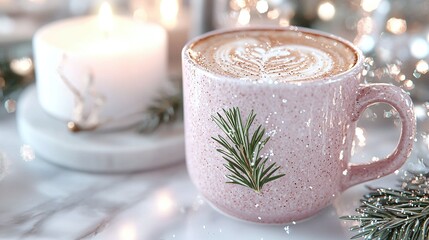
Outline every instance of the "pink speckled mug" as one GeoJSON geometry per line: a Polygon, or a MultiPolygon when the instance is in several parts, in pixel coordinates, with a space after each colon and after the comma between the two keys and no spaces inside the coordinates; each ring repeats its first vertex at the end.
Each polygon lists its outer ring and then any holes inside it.
{"type": "Polygon", "coordinates": [[[313,215],[331,203],[334,197],[351,186],[392,173],[404,163],[412,150],[415,128],[415,122],[412,102],[408,95],[398,87],[385,84],[362,84],[363,55],[355,46],[341,38],[320,32],[303,28],[291,27],[287,28],[259,28],[226,30],[209,33],[193,40],[185,46],[182,54],[187,165],[190,176],[199,191],[215,208],[228,215],[253,222],[280,224],[303,219],[313,215]],[[380,161],[357,165],[350,164],[352,143],[358,118],[368,105],[380,102],[389,104],[398,111],[402,124],[402,132],[398,145],[391,155],[380,161]],[[260,153],[246,153],[246,146],[234,143],[232,139],[239,131],[223,131],[219,126],[219,120],[222,116],[228,122],[224,110],[228,111],[238,107],[244,124],[252,109],[256,116],[248,132],[251,136],[260,124],[265,131],[259,143],[262,149],[260,153]],[[223,149],[221,137],[231,146],[240,162],[234,162],[234,155],[229,151],[231,158],[216,149],[223,149]],[[265,176],[267,181],[259,188],[251,187],[262,182],[261,176],[265,176]],[[269,136],[269,141],[264,144],[263,139],[269,136]],[[259,156],[263,161],[256,162],[259,156]],[[263,167],[256,169],[256,165],[263,167]]]}

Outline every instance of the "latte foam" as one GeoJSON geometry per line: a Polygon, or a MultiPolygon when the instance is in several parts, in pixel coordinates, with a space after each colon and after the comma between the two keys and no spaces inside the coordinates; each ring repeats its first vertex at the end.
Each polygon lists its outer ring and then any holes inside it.
{"type": "Polygon", "coordinates": [[[344,43],[340,41],[320,35],[292,30],[274,30],[264,29],[262,30],[241,30],[208,36],[196,42],[189,47],[188,52],[189,56],[196,64],[201,66],[205,70],[226,76],[249,80],[261,80],[285,82],[289,81],[318,79],[335,75],[348,70],[354,66],[357,60],[357,55],[353,49],[344,43]]]}

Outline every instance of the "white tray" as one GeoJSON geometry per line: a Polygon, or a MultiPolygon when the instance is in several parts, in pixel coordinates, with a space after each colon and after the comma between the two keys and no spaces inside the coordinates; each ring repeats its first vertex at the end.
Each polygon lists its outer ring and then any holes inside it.
{"type": "Polygon", "coordinates": [[[72,169],[95,172],[130,172],[151,169],[185,160],[183,122],[178,122],[171,126],[166,126],[149,135],[141,135],[134,129],[121,130],[109,132],[88,132],[72,133],[67,129],[66,122],[53,118],[44,111],[39,104],[35,86],[30,86],[21,96],[18,103],[17,116],[18,130],[25,144],[30,145],[38,156],[52,163],[72,169]]]}

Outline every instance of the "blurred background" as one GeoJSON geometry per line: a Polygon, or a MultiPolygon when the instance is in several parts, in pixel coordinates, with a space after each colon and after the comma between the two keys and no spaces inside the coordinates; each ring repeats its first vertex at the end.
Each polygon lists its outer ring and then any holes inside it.
{"type": "MultiPolygon", "coordinates": [[[[400,87],[409,93],[415,101],[416,113],[419,123],[418,140],[427,148],[426,134],[429,103],[429,21],[429,0],[350,0],[346,1],[332,0],[324,1],[310,0],[209,0],[110,0],[114,14],[132,16],[137,21],[155,22],[163,26],[168,32],[168,53],[169,75],[171,79],[180,82],[181,74],[180,52],[182,47],[190,38],[214,29],[262,25],[281,26],[296,25],[323,30],[344,37],[358,46],[366,55],[364,74],[367,82],[381,82],[390,83],[400,87]]],[[[15,112],[17,97],[21,89],[34,80],[34,66],[31,41],[34,34],[40,27],[53,21],[76,16],[96,14],[103,0],[0,0],[0,98],[2,114],[15,112]]],[[[365,121],[384,125],[388,124],[395,125],[399,131],[396,111],[387,106],[369,107],[361,124],[365,125],[365,121]],[[373,121],[377,118],[382,120],[373,121]]]]}
{"type": "MultiPolygon", "coordinates": [[[[133,16],[136,20],[155,22],[162,25],[169,33],[169,72],[172,77],[180,78],[180,49],[189,38],[214,29],[242,26],[275,25],[279,26],[298,25],[323,30],[344,37],[360,47],[367,57],[367,82],[388,82],[400,86],[411,94],[416,101],[425,102],[429,95],[428,71],[429,53],[429,0],[358,0],[340,1],[294,0],[219,0],[215,1],[205,0],[109,0],[116,14],[133,16]]],[[[0,99],[4,105],[11,93],[33,80],[33,66],[31,41],[34,34],[40,27],[50,22],[75,16],[96,14],[102,0],[0,0],[0,84],[1,90],[0,99]]]]}

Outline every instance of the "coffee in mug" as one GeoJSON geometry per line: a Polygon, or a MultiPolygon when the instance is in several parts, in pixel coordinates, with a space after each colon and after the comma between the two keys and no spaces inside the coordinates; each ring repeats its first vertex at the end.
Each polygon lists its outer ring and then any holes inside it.
{"type": "Polygon", "coordinates": [[[187,165],[190,176],[199,191],[216,209],[228,215],[245,220],[263,223],[284,223],[301,220],[313,215],[328,205],[343,191],[353,185],[386,175],[398,169],[406,160],[412,149],[415,127],[412,101],[406,93],[397,87],[385,84],[362,84],[363,55],[354,45],[338,37],[305,28],[290,27],[286,28],[256,28],[225,30],[209,33],[193,40],[185,46],[182,52],[185,126],[187,165]],[[388,103],[397,110],[402,122],[402,133],[397,147],[390,156],[375,162],[357,165],[350,164],[352,143],[359,115],[370,105],[377,102],[388,103]]]}
{"type": "Polygon", "coordinates": [[[301,80],[309,80],[327,77],[338,74],[347,70],[354,66],[357,60],[357,56],[354,50],[345,44],[320,35],[302,32],[288,31],[246,31],[242,32],[230,32],[220,35],[216,35],[194,43],[190,48],[188,52],[190,59],[207,71],[217,74],[238,79],[251,81],[284,82],[301,80]]]}

